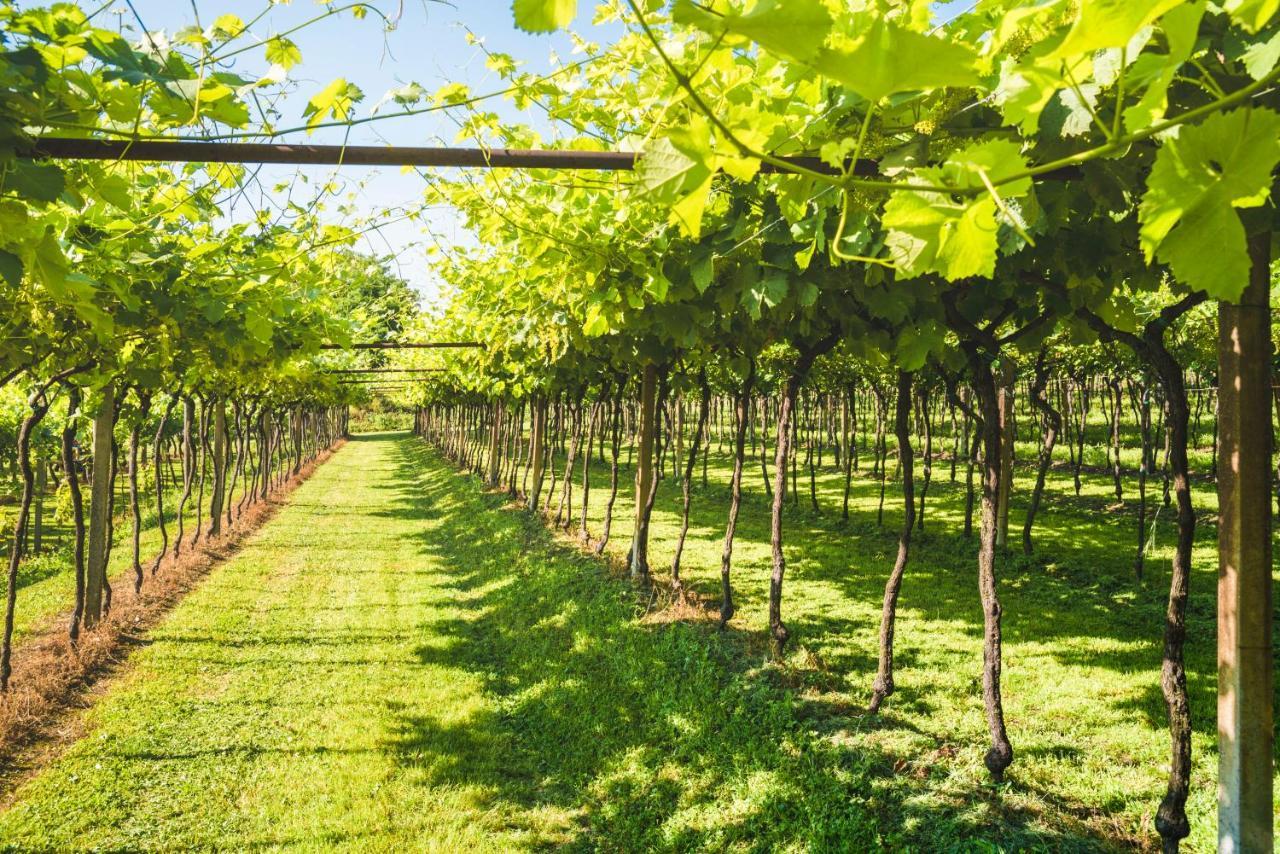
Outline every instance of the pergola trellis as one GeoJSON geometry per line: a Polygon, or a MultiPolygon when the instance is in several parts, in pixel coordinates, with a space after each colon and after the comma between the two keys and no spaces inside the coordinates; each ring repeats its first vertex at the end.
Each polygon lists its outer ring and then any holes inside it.
{"type": "Polygon", "coordinates": [[[327,374],[408,374],[435,373],[444,372],[444,368],[347,368],[343,369],[330,369],[323,372],[327,374]]]}
{"type": "MultiPolygon", "coordinates": [[[[1219,303],[1219,397],[1218,540],[1219,557],[1218,612],[1219,845],[1223,851],[1271,851],[1273,760],[1271,470],[1272,461],[1270,299],[1270,234],[1264,231],[1250,243],[1251,278],[1239,303],[1219,303]]],[[[22,156],[70,159],[318,165],[379,165],[469,168],[505,168],[625,171],[634,169],[640,156],[634,152],[368,146],[339,146],[161,140],[45,138],[22,156]]],[[[374,349],[483,347],[479,342],[371,342],[348,345],[326,344],[324,349],[374,349]]],[[[787,164],[830,173],[835,171],[815,157],[786,157],[787,164]]],[[[858,161],[854,174],[878,175],[875,161],[858,161]]],[[[1067,180],[1080,173],[1069,167],[1038,178],[1067,180]]],[[[762,163],[761,172],[778,171],[762,163]]]]}

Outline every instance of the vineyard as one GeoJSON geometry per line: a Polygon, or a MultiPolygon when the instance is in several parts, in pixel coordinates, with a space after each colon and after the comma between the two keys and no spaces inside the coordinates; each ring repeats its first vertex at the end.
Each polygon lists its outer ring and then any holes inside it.
{"type": "Polygon", "coordinates": [[[1274,512],[1280,512],[1276,171],[1280,161],[1280,0],[866,0],[522,0],[467,9],[429,2],[163,4],[141,0],[43,5],[0,3],[0,507],[6,600],[0,663],[0,850],[893,850],[1272,851],[1275,815],[1274,512]],[[365,94],[370,79],[395,81],[379,99],[365,94]]]}

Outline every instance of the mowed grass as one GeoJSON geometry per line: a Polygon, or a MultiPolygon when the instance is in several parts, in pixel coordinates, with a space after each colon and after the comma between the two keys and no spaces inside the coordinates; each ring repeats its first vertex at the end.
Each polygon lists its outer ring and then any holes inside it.
{"type": "Polygon", "coordinates": [[[841,761],[796,722],[785,693],[745,674],[733,639],[717,641],[696,627],[655,628],[638,623],[635,592],[608,576],[597,561],[567,552],[527,515],[506,509],[407,437],[382,435],[352,442],[300,489],[281,513],[156,629],[130,672],[88,715],[88,735],[25,787],[0,819],[0,836],[9,850],[218,848],[222,849],[505,850],[569,843],[588,848],[769,846],[873,838],[883,821],[868,804],[867,761],[841,761]]]}
{"type": "MultiPolygon", "coordinates": [[[[88,735],[25,787],[0,819],[0,838],[10,850],[169,849],[507,850],[559,846],[589,850],[868,850],[1095,850],[1154,840],[1151,818],[1163,788],[1168,743],[1158,682],[1168,531],[1161,528],[1145,586],[1132,583],[1130,522],[1124,510],[1106,511],[1108,482],[1094,476],[1078,501],[1056,476],[1034,561],[1010,556],[1000,566],[1006,616],[1005,701],[1016,761],[1005,786],[990,786],[980,760],[986,741],[980,694],[980,617],[971,542],[957,536],[962,494],[936,465],[925,530],[904,583],[898,637],[898,691],[877,718],[860,714],[874,671],[880,597],[901,518],[890,484],[884,529],[875,526],[876,483],[857,478],[851,522],[839,521],[840,477],[828,471],[820,481],[821,514],[812,514],[802,473],[802,508],[787,507],[788,575],[784,613],[795,638],[787,662],[765,663],[762,639],[768,560],[767,509],[756,464],[740,526],[735,575],[739,612],[728,632],[646,611],[650,600],[442,461],[415,438],[384,434],[357,438],[318,471],[282,512],[157,628],[132,669],[88,715],[88,735]]],[[[1211,541],[1198,552],[1188,653],[1197,737],[1191,851],[1213,848],[1214,616],[1211,541]]],[[[728,468],[717,452],[706,488],[697,487],[684,575],[709,599],[717,585],[728,468]]],[[[678,484],[668,477],[660,491],[651,555],[658,571],[669,560],[678,517],[678,484]]],[[[599,532],[608,471],[596,466],[589,522],[599,532]]],[[[617,504],[614,548],[626,551],[630,505],[625,489],[617,504]]]]}
{"type": "MultiPolygon", "coordinates": [[[[896,692],[876,719],[862,715],[875,672],[882,595],[903,518],[892,436],[883,525],[875,524],[881,486],[870,475],[870,436],[862,435],[860,469],[854,476],[848,523],[841,520],[843,481],[828,451],[817,475],[818,512],[813,512],[802,436],[797,496],[788,494],[784,526],[787,575],[782,612],[793,636],[786,662],[764,669],[792,690],[795,712],[825,744],[872,759],[874,804],[895,816],[900,836],[923,849],[1159,847],[1153,817],[1167,782],[1169,738],[1159,675],[1176,514],[1162,504],[1160,477],[1147,481],[1147,554],[1143,582],[1135,581],[1138,451],[1125,447],[1124,501],[1117,505],[1103,445],[1107,429],[1095,407],[1080,497],[1074,494],[1065,445],[1059,444],[1034,533],[1035,554],[1023,557],[1020,539],[1038,446],[1020,441],[1010,520],[1010,547],[997,561],[1004,613],[1004,709],[1016,756],[1006,786],[992,787],[981,759],[988,743],[980,689],[982,618],[976,586],[976,538],[962,537],[965,466],[959,463],[953,484],[949,460],[934,460],[923,535],[917,531],[899,602],[896,651],[896,692]]],[[[1193,498],[1199,519],[1188,619],[1187,663],[1194,729],[1189,851],[1216,850],[1216,495],[1205,477],[1212,459],[1207,446],[1193,453],[1193,498]]],[[[737,613],[732,625],[750,640],[756,666],[764,662],[770,545],[768,504],[759,456],[749,448],[734,564],[737,613]]],[[[682,577],[710,603],[718,601],[720,561],[731,467],[716,435],[706,487],[696,471],[690,531],[682,563],[682,577]]],[[[669,461],[654,510],[650,557],[655,572],[666,574],[679,530],[680,490],[669,461]]],[[[630,532],[632,470],[624,466],[611,550],[624,557],[630,532]]],[[[607,495],[608,469],[593,460],[589,529],[600,531],[607,495]]],[[[951,452],[951,437],[935,436],[935,453],[951,452]]],[[[916,460],[917,499],[922,485],[922,465],[916,460]]]]}

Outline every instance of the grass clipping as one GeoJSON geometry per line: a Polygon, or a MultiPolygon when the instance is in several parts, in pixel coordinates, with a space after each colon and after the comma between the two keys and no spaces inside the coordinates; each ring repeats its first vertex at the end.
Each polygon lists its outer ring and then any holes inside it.
{"type": "Polygon", "coordinates": [[[274,515],[284,498],[300,485],[345,442],[341,440],[301,468],[266,499],[244,507],[240,516],[213,541],[206,536],[176,559],[171,551],[155,575],[147,575],[140,593],[134,595],[131,572],[118,576],[110,615],[91,630],[82,630],[78,644],[71,646],[67,630],[72,612],[70,608],[49,619],[43,627],[13,651],[13,677],[8,692],[0,695],[0,791],[11,793],[20,781],[45,763],[60,746],[77,738],[79,726],[70,716],[91,705],[96,687],[120,668],[131,650],[144,644],[143,634],[160,620],[218,564],[233,555],[244,541],[274,515]]]}

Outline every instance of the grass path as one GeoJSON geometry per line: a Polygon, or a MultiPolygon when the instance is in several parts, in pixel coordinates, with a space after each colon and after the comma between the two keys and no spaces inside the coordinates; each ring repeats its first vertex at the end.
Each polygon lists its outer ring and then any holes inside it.
{"type": "MultiPolygon", "coordinates": [[[[351,441],[294,493],[288,505],[158,627],[128,673],[88,715],[89,735],[29,783],[0,819],[0,850],[332,850],[508,850],[560,846],[582,850],[993,850],[1096,850],[1135,836],[1149,843],[1165,745],[1150,628],[1133,624],[1158,619],[1159,587],[1136,597],[1105,580],[1122,567],[1096,565],[1086,578],[1029,565],[1008,567],[1007,704],[1017,757],[1009,785],[993,790],[983,773],[977,606],[967,545],[950,536],[925,536],[904,592],[898,693],[875,720],[858,715],[874,665],[874,618],[895,530],[890,503],[884,532],[865,522],[874,485],[860,481],[854,501],[861,521],[844,528],[801,511],[788,517],[793,553],[786,609],[798,642],[785,667],[763,666],[760,639],[768,514],[756,495],[745,506],[735,580],[742,610],[732,633],[718,634],[705,624],[638,620],[645,607],[628,584],[609,579],[600,564],[558,543],[529,515],[510,510],[409,436],[377,433],[351,441]]],[[[712,588],[722,507],[719,464],[713,486],[699,492],[686,567],[695,587],[712,588]]],[[[1209,836],[1210,756],[1198,738],[1195,848],[1209,836]]],[[[1053,530],[1093,557],[1117,548],[1120,535],[1082,543],[1075,514],[1063,508],[1053,530]]],[[[667,483],[655,514],[654,561],[667,560],[675,485],[667,483]]],[[[956,514],[956,490],[938,484],[931,517],[939,525],[956,514]]],[[[1207,704],[1204,648],[1193,654],[1198,712],[1207,704]]],[[[619,548],[625,548],[626,499],[619,501],[619,548]]],[[[593,495],[591,529],[597,531],[602,490],[593,495]]],[[[837,487],[823,483],[824,504],[837,487]]]]}
{"type": "Polygon", "coordinates": [[[427,785],[433,764],[408,745],[415,722],[464,720],[479,703],[479,683],[450,675],[418,654],[431,635],[427,616],[449,614],[451,593],[438,561],[424,561],[420,536],[438,517],[399,472],[405,439],[351,443],[296,492],[287,507],[157,629],[134,669],[90,715],[91,735],[24,789],[17,804],[0,819],[0,838],[17,849],[216,847],[238,849],[293,844],[380,843],[389,849],[431,834],[444,849],[484,838],[466,804],[475,796],[465,786],[441,789],[427,785]]]}
{"type": "Polygon", "coordinates": [[[351,442],[295,493],[287,507],[155,630],[130,671],[89,714],[89,734],[20,791],[16,803],[0,817],[0,838],[8,850],[223,848],[233,850],[357,846],[367,850],[497,850],[569,843],[584,847],[788,842],[813,833],[874,835],[876,822],[839,772],[813,774],[819,755],[789,718],[783,694],[735,675],[725,650],[689,627],[654,632],[634,622],[634,595],[602,578],[598,564],[562,551],[524,514],[494,512],[495,499],[434,460],[411,438],[381,435],[351,442]]]}

